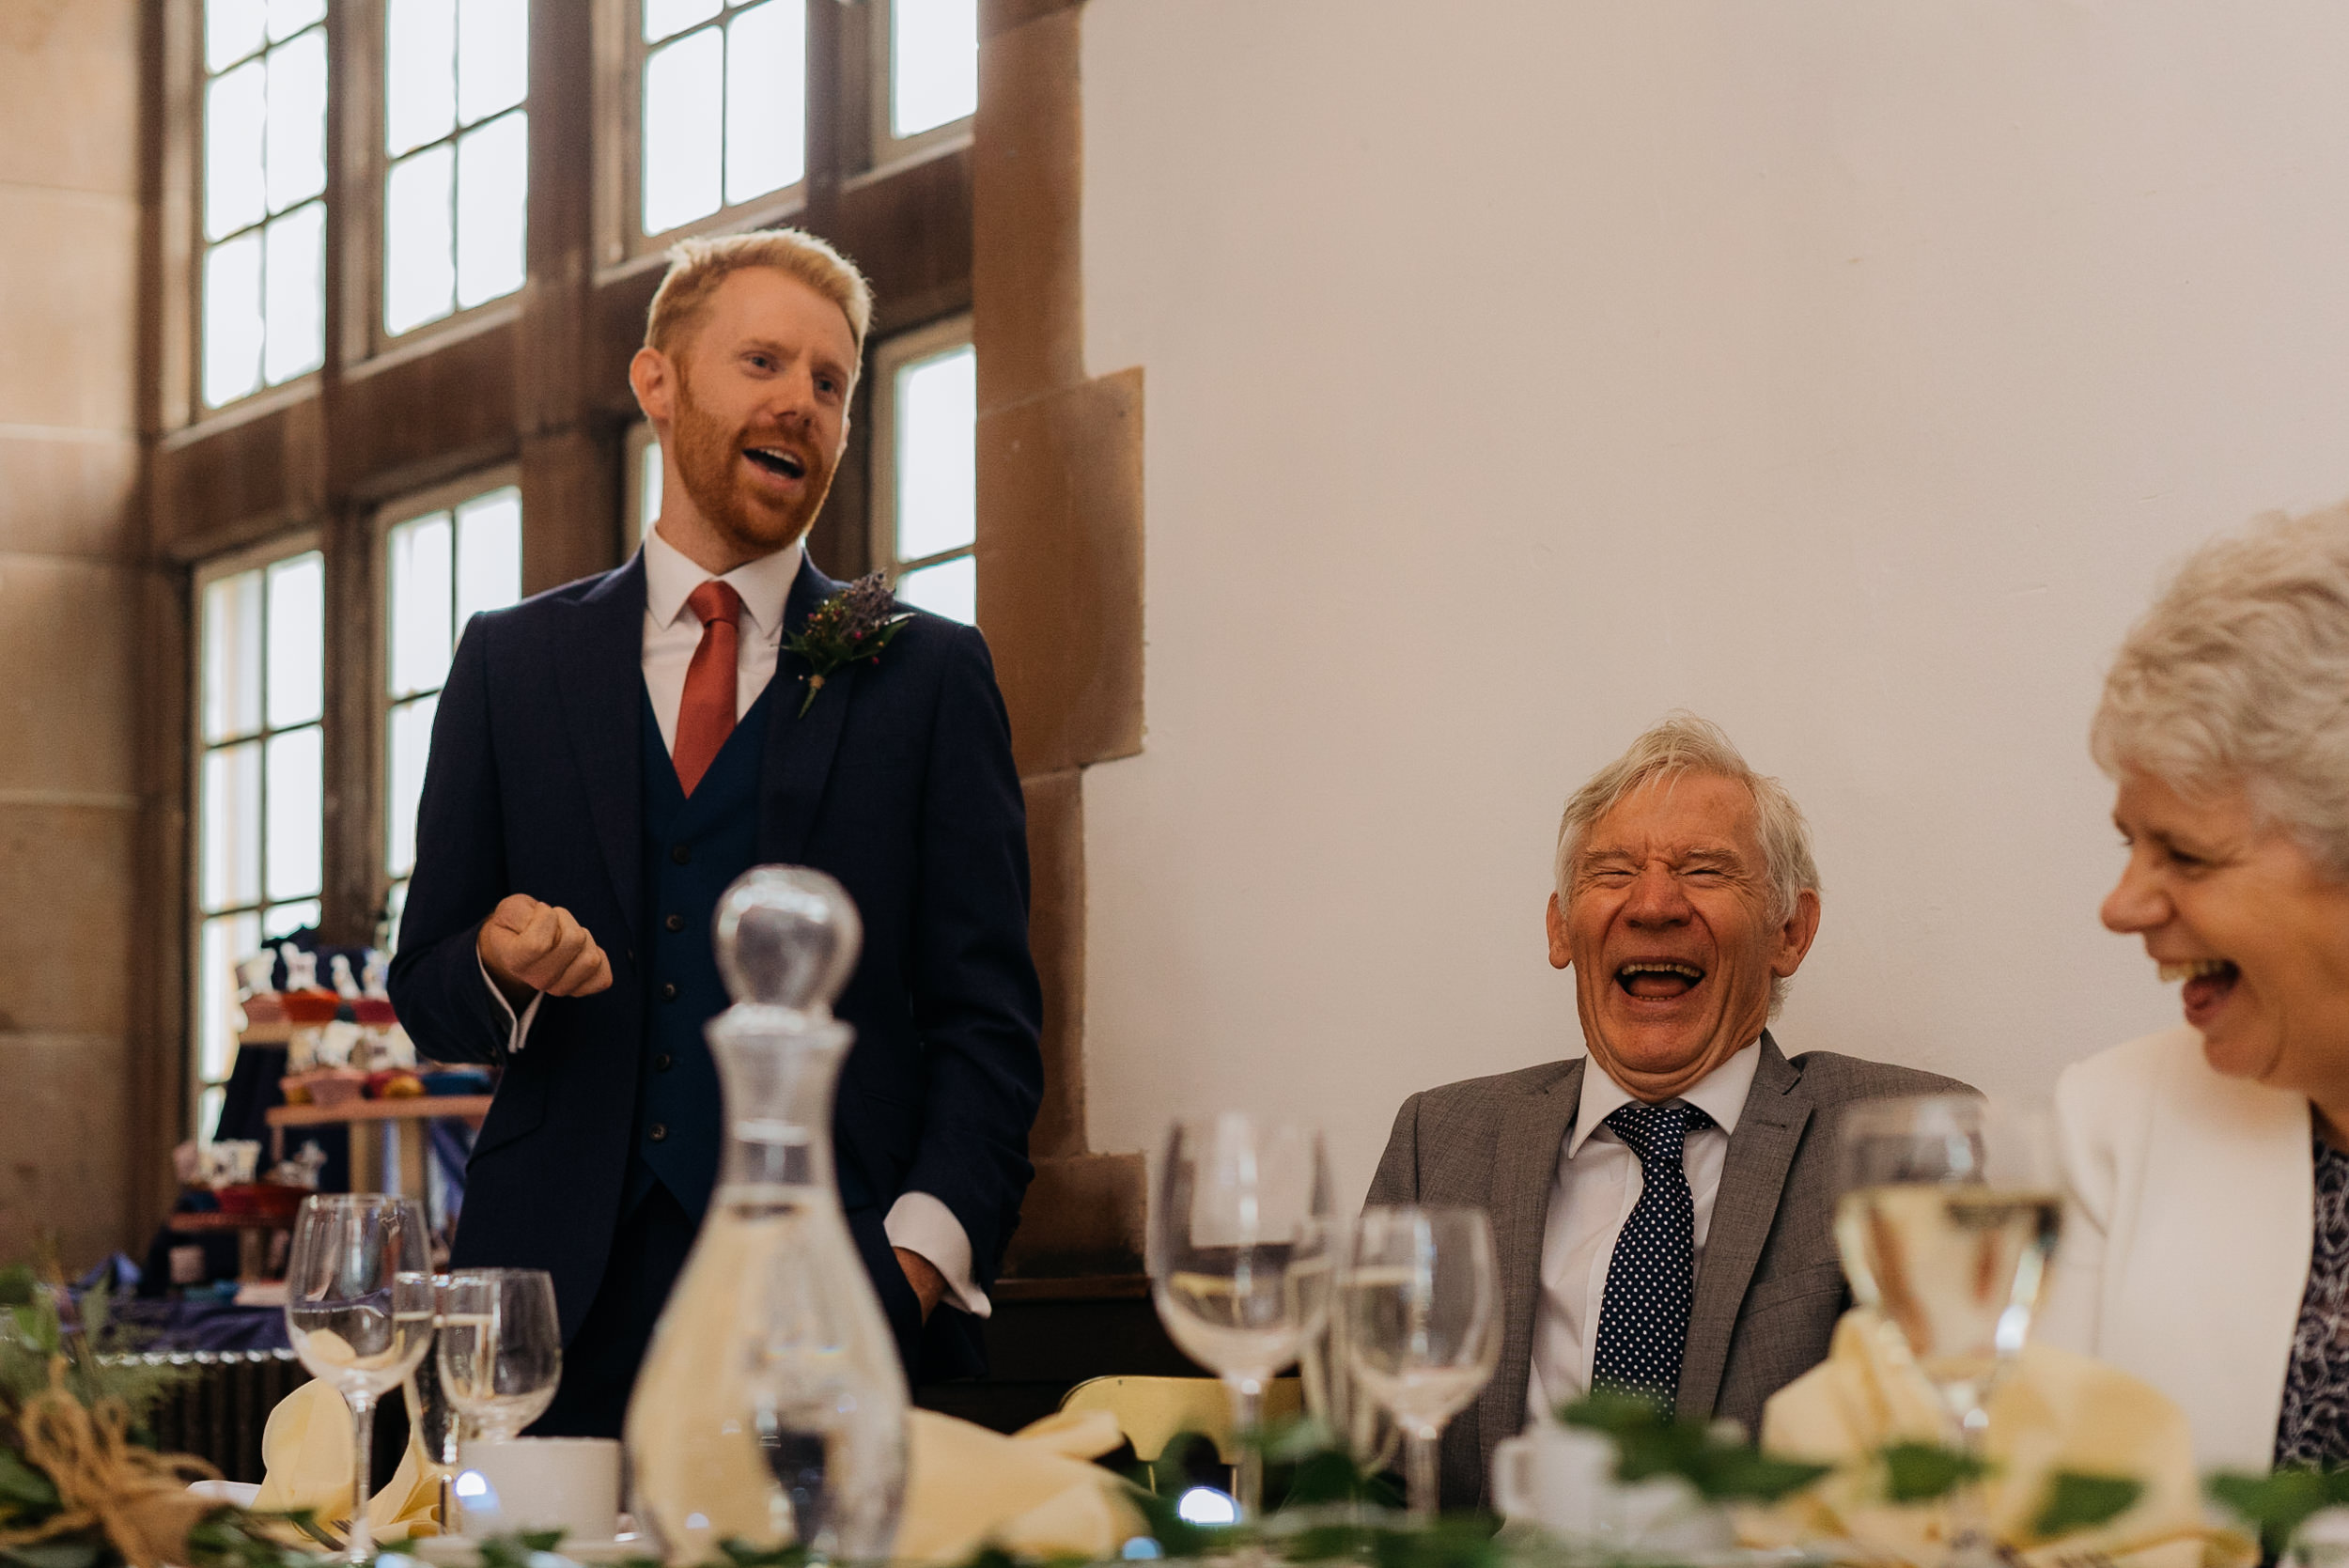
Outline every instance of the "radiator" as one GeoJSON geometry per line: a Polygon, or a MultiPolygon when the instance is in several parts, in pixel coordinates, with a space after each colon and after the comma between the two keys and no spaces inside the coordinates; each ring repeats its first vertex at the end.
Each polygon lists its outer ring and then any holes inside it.
{"type": "Polygon", "coordinates": [[[158,1353],[134,1358],[141,1361],[193,1370],[193,1377],[165,1395],[155,1407],[149,1424],[162,1451],[192,1453],[213,1464],[226,1480],[257,1483],[262,1479],[261,1438],[269,1412],[291,1389],[311,1377],[291,1350],[158,1353]]]}

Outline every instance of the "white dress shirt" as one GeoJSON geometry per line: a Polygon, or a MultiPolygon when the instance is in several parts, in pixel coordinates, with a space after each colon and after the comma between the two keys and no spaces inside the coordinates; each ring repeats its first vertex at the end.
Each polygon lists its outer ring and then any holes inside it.
{"type": "MultiPolygon", "coordinates": [[[[644,537],[643,551],[646,595],[641,669],[665,750],[673,751],[688,668],[701,639],[702,624],[686,600],[710,575],[663,538],[657,526],[644,537]]],[[[720,576],[742,599],[737,641],[737,719],[744,716],[771,679],[778,662],[786,606],[802,564],[803,547],[797,542],[784,550],[748,562],[720,576]]],[[[926,1258],[947,1281],[949,1303],[983,1318],[991,1314],[991,1302],[974,1284],[968,1234],[946,1204],[932,1194],[910,1190],[896,1199],[883,1223],[891,1243],[926,1258]]],[[[544,994],[535,995],[519,1017],[484,969],[483,979],[512,1025],[508,1051],[521,1051],[544,994]]]]}
{"type": "MultiPolygon", "coordinates": [[[[1586,1061],[1575,1125],[1563,1149],[1550,1191],[1540,1264],[1541,1289],[1534,1323],[1528,1410],[1543,1415],[1588,1391],[1608,1271],[1618,1237],[1643,1190],[1643,1171],[1637,1157],[1604,1122],[1610,1113],[1634,1099],[1593,1060],[1586,1061]]],[[[1682,1160],[1693,1201],[1694,1262],[1701,1265],[1729,1143],[1759,1065],[1758,1038],[1675,1099],[1703,1110],[1715,1126],[1687,1132],[1682,1160]]]]}

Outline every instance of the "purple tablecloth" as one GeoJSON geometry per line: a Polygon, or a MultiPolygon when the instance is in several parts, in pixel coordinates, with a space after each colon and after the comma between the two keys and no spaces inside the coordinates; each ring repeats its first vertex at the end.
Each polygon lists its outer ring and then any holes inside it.
{"type": "Polygon", "coordinates": [[[231,1301],[191,1299],[121,1299],[113,1305],[115,1319],[141,1330],[140,1350],[157,1353],[176,1352],[290,1349],[283,1309],[238,1306],[231,1301]]]}

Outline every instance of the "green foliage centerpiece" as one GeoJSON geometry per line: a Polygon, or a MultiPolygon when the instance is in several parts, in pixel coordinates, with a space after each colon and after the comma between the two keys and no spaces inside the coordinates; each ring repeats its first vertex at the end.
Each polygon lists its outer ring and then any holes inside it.
{"type": "Polygon", "coordinates": [[[159,1454],[134,1439],[134,1431],[173,1379],[174,1370],[131,1359],[101,1358],[100,1347],[115,1338],[102,1288],[73,1297],[52,1265],[50,1283],[28,1265],[0,1270],[0,1562],[10,1568],[102,1568],[109,1563],[186,1562],[189,1529],[221,1506],[188,1492],[187,1481],[217,1473],[192,1456],[159,1454]]]}

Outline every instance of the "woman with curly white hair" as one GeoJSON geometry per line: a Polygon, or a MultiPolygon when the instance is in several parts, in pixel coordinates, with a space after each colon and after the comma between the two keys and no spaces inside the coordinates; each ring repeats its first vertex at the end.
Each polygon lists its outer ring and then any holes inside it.
{"type": "Polygon", "coordinates": [[[2113,816],[2128,850],[2125,869],[2101,908],[2108,928],[2139,938],[2165,980],[2183,982],[2183,1026],[2105,1051],[2066,1070],[2056,1093],[2067,1187],[2067,1219],[2041,1337],[2115,1363],[2161,1388],[2186,1410],[2201,1463],[2247,1467],[2349,1461],[2349,507],[2296,518],[2272,517],[2195,553],[2127,637],[2110,671],[2092,732],[2092,751],[2118,786],[2113,816]]]}

